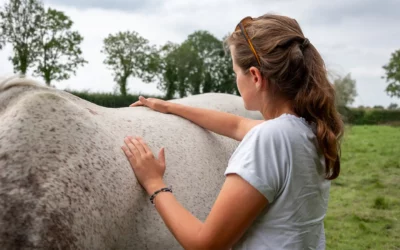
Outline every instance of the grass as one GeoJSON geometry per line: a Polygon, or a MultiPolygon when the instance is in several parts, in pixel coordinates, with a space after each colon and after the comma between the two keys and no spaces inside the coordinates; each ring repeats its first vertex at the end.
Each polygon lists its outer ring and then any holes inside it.
{"type": "Polygon", "coordinates": [[[382,126],[353,126],[347,128],[343,141],[341,173],[338,179],[332,182],[328,212],[325,221],[325,226],[327,241],[327,249],[338,249],[342,250],[369,249],[400,250],[400,127],[382,126]]]}

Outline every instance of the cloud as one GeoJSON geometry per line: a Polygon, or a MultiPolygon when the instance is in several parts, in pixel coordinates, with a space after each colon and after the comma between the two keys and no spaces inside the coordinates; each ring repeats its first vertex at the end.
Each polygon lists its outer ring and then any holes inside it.
{"type": "Polygon", "coordinates": [[[45,2],[51,5],[58,5],[71,6],[82,9],[92,9],[96,8],[108,10],[120,10],[124,11],[128,10],[137,12],[146,10],[150,10],[162,4],[162,0],[148,0],[144,1],[140,0],[47,0],[45,2]]]}
{"type": "Polygon", "coordinates": [[[334,1],[313,1],[314,5],[311,5],[311,12],[318,14],[316,19],[314,15],[307,18],[312,21],[318,20],[318,24],[322,25],[337,24],[352,20],[379,20],[380,23],[385,20],[398,20],[398,11],[400,4],[398,0],[354,0],[350,1],[342,0],[338,0],[334,1]]]}
{"type": "MultiPolygon", "coordinates": [[[[77,70],[77,75],[68,80],[55,84],[59,89],[69,88],[78,90],[89,89],[93,91],[113,91],[115,85],[111,72],[103,63],[104,55],[100,53],[103,39],[111,33],[128,30],[134,30],[154,44],[160,45],[169,41],[180,43],[190,34],[197,30],[207,30],[220,39],[234,28],[244,16],[257,16],[267,13],[274,13],[290,16],[299,22],[305,34],[322,55],[329,70],[334,73],[342,75],[349,73],[357,82],[357,90],[359,94],[353,106],[363,105],[368,106],[379,105],[388,106],[392,101],[400,104],[399,99],[391,98],[384,92],[387,85],[381,77],[383,73],[382,66],[388,62],[392,52],[399,48],[400,30],[397,26],[400,21],[397,11],[400,7],[400,2],[396,0],[347,1],[343,0],[331,1],[306,0],[298,1],[293,0],[271,1],[257,0],[237,2],[226,0],[215,1],[211,0],[171,0],[167,1],[151,0],[142,1],[134,0],[46,0],[46,5],[63,11],[74,21],[74,29],[78,30],[84,37],[82,48],[85,58],[90,63],[77,70]]],[[[130,91],[152,94],[161,94],[155,83],[145,84],[138,79],[130,78],[129,83],[130,91]]],[[[7,47],[0,51],[0,74],[12,72],[12,67],[7,58],[11,53],[11,48],[7,47]]],[[[0,0],[1,5],[6,0],[0,0]]]]}

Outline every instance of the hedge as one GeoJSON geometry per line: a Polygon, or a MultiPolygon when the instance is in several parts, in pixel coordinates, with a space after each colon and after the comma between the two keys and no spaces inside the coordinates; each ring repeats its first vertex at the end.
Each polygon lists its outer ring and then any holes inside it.
{"type": "MultiPolygon", "coordinates": [[[[132,103],[137,101],[139,96],[137,95],[132,95],[128,94],[127,96],[117,95],[115,95],[111,93],[96,93],[84,92],[70,91],[66,91],[83,99],[96,104],[100,106],[112,108],[116,108],[127,107],[132,103]]],[[[166,99],[162,96],[150,96],[160,99],[166,99]]],[[[145,97],[151,97],[149,96],[145,95],[147,96],[145,97]]]]}
{"type": "MultiPolygon", "coordinates": [[[[345,122],[350,124],[359,125],[387,124],[400,124],[400,110],[370,109],[351,108],[343,107],[339,107],[338,110],[342,115],[345,122]]],[[[116,95],[109,93],[92,93],[86,92],[68,91],[68,92],[88,101],[96,104],[101,106],[114,108],[127,107],[134,102],[138,100],[138,95],[128,95],[126,96],[116,95]]],[[[166,100],[164,96],[146,96],[147,97],[153,97],[166,100]]]]}
{"type": "Polygon", "coordinates": [[[356,125],[361,125],[384,124],[399,123],[400,121],[400,110],[396,110],[374,109],[359,109],[353,108],[349,114],[347,118],[348,119],[348,123],[356,125]]]}

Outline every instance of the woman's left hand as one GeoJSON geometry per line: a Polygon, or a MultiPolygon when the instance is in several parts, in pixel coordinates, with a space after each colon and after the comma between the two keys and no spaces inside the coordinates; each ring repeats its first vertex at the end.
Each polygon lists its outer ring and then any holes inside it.
{"type": "Polygon", "coordinates": [[[125,145],[121,147],[129,161],[132,168],[139,182],[147,192],[150,195],[154,193],[158,189],[165,187],[163,180],[163,176],[165,172],[166,167],[165,162],[165,158],[164,147],[160,150],[158,159],[156,159],[150,149],[147,145],[142,138],[138,137],[134,138],[129,136],[124,139],[125,145]]]}

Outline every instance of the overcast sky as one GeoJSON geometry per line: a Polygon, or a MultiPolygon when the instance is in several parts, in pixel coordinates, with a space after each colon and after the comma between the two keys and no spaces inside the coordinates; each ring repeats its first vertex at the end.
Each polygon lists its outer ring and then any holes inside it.
{"type": "MultiPolygon", "coordinates": [[[[385,74],[382,66],[388,62],[392,52],[400,48],[400,0],[337,0],[333,1],[311,0],[248,0],[244,1],[222,0],[141,0],[46,0],[45,5],[63,11],[75,22],[74,27],[85,37],[82,46],[85,59],[90,62],[77,70],[77,74],[70,79],[56,84],[56,88],[108,92],[112,92],[115,86],[112,74],[103,63],[104,55],[100,53],[103,39],[111,33],[129,30],[136,31],[152,43],[160,45],[168,41],[179,43],[186,39],[188,35],[197,30],[207,30],[219,38],[232,31],[240,19],[247,15],[258,16],[267,13],[273,13],[290,16],[299,22],[305,34],[321,53],[329,70],[343,76],[349,72],[357,82],[358,96],[353,106],[366,105],[370,106],[379,105],[387,106],[392,102],[400,104],[400,98],[390,98],[384,91],[387,84],[381,77],[385,74]]],[[[139,79],[130,78],[128,86],[131,92],[153,94],[161,94],[154,84],[144,84],[139,79]]],[[[0,51],[0,75],[12,73],[12,66],[8,59],[12,51],[11,47],[7,47],[0,51]]],[[[4,4],[5,0],[0,0],[0,5],[4,4]]]]}

